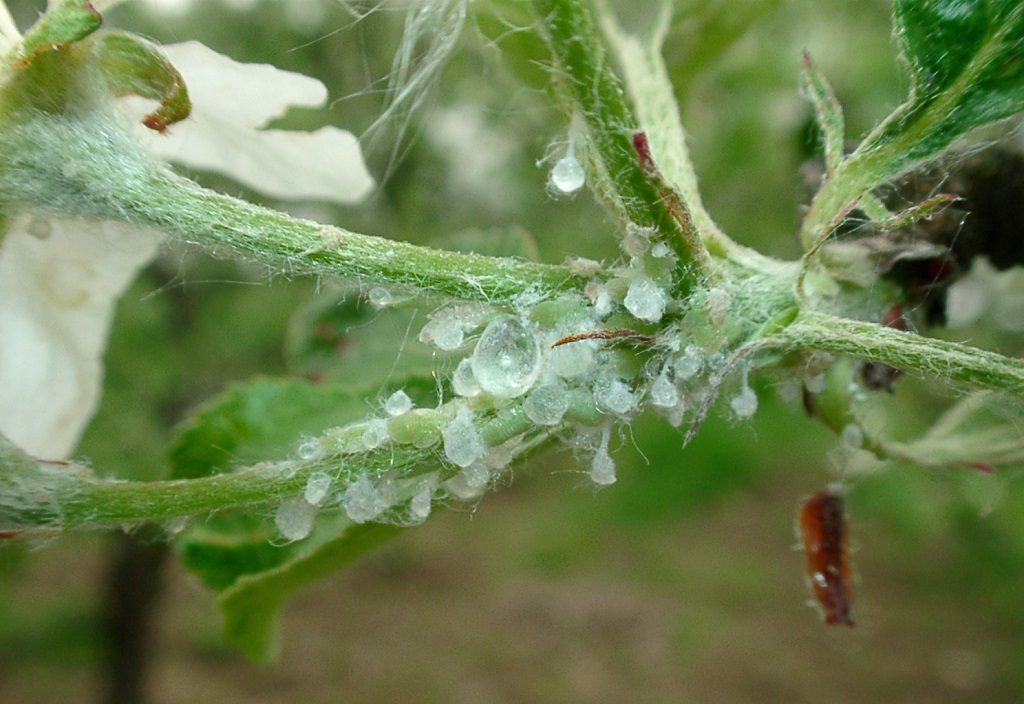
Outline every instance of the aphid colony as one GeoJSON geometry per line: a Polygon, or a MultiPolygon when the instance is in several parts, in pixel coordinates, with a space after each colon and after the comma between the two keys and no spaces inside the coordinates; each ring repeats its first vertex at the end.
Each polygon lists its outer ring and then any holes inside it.
{"type": "MultiPolygon", "coordinates": [[[[502,311],[480,304],[455,303],[433,311],[418,333],[419,341],[448,355],[446,383],[438,388],[443,401],[435,408],[417,408],[405,390],[394,391],[370,418],[326,431],[319,437],[303,439],[297,450],[298,460],[316,464],[302,496],[282,503],[275,520],[283,538],[300,539],[311,531],[318,508],[340,507],[353,522],[382,521],[411,525],[427,518],[434,501],[475,501],[522,451],[553,434],[579,454],[589,455],[589,478],[597,487],[617,481],[613,452],[618,428],[646,406],[660,412],[678,427],[689,408],[701,404],[709,392],[707,380],[726,358],[726,351],[681,343],[688,336],[685,310],[668,293],[676,269],[674,255],[649,229],[631,226],[623,248],[629,258],[628,266],[602,273],[601,265],[582,259],[568,265],[590,279],[582,294],[547,301],[524,294],[520,303],[502,311]],[[422,451],[411,465],[392,462],[387,468],[353,475],[346,465],[365,467],[355,456],[404,448],[422,449],[440,462],[424,462],[422,451]],[[651,323],[660,322],[669,310],[677,319],[659,338],[646,333],[651,323]]],[[[743,372],[740,393],[733,405],[739,418],[750,417],[758,402],[743,372]]],[[[374,287],[367,296],[374,309],[394,303],[389,292],[374,287]]],[[[727,344],[719,339],[711,347],[727,344]]]]}

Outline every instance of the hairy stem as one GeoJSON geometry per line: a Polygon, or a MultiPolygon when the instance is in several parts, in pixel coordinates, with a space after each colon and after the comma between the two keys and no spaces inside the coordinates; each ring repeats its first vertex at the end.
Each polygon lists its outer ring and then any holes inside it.
{"type": "MultiPolygon", "coordinates": [[[[421,449],[410,446],[391,446],[361,455],[331,455],[318,459],[262,463],[232,472],[190,479],[132,482],[96,478],[89,470],[68,462],[48,462],[31,458],[0,438],[0,532],[51,531],[124,525],[213,512],[233,507],[273,502],[302,493],[310,474],[316,471],[338,472],[339,466],[349,474],[385,472],[407,467],[409,477],[436,470],[435,447],[421,449]]],[[[495,446],[535,429],[519,404],[501,410],[477,427],[486,446],[495,446]]],[[[593,423],[597,420],[591,400],[578,400],[570,406],[567,418],[579,422],[593,423]]],[[[524,452],[533,448],[540,440],[557,432],[557,425],[523,443],[524,452]]],[[[446,465],[447,477],[458,469],[446,465]]]]}
{"type": "Polygon", "coordinates": [[[1024,361],[957,343],[925,337],[879,325],[803,311],[795,322],[774,336],[780,347],[796,350],[811,349],[884,363],[902,370],[916,372],[971,387],[995,389],[1024,396],[1024,361]]]}
{"type": "MultiPolygon", "coordinates": [[[[642,162],[646,155],[638,154],[633,138],[639,126],[626,101],[622,84],[609,65],[607,53],[590,8],[581,0],[535,0],[534,5],[541,33],[548,45],[558,70],[556,78],[568,111],[582,118],[589,146],[588,153],[596,194],[609,206],[623,230],[630,223],[646,227],[675,228],[675,221],[656,184],[644,170],[642,162]]],[[[674,250],[681,262],[689,261],[694,253],[684,237],[677,236],[686,232],[666,237],[666,241],[674,250]]],[[[685,212],[685,220],[689,222],[689,213],[685,212]]]]}
{"type": "Polygon", "coordinates": [[[0,167],[0,203],[48,215],[111,219],[153,227],[183,241],[216,250],[229,250],[263,263],[284,275],[310,274],[398,288],[423,295],[504,304],[527,292],[548,295],[581,289],[585,282],[563,266],[547,265],[514,258],[499,258],[439,250],[366,235],[297,218],[206,189],[156,163],[110,116],[98,111],[76,115],[56,116],[32,112],[9,120],[9,125],[0,131],[0,149],[6,156],[0,167]]]}

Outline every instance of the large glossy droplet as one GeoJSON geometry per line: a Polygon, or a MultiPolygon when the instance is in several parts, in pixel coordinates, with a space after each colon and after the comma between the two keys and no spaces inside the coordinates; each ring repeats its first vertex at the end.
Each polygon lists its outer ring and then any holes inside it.
{"type": "Polygon", "coordinates": [[[481,390],[485,393],[498,398],[515,398],[527,392],[535,382],[541,370],[541,353],[538,340],[531,330],[514,318],[506,316],[491,321],[485,329],[478,342],[472,356],[472,369],[481,390]]]}

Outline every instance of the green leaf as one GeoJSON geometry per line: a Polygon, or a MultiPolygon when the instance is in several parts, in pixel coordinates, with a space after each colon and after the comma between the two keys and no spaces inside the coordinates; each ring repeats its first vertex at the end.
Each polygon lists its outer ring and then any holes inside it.
{"type": "Polygon", "coordinates": [[[974,127],[1009,116],[1024,109],[1024,4],[1016,0],[895,0],[893,7],[896,33],[913,81],[910,100],[885,127],[874,147],[895,141],[906,147],[889,169],[901,169],[904,165],[933,155],[974,127]]]}
{"type": "Polygon", "coordinates": [[[291,321],[286,346],[286,355],[291,371],[322,383],[357,384],[375,394],[383,394],[388,390],[401,387],[420,405],[433,405],[435,384],[433,374],[447,355],[420,342],[416,336],[428,319],[422,312],[407,308],[389,307],[379,310],[370,305],[354,290],[326,292],[298,311],[291,321]]]}
{"type": "Polygon", "coordinates": [[[37,56],[78,41],[95,31],[101,26],[102,18],[88,0],[64,0],[55,4],[27,31],[18,50],[15,60],[15,65],[23,68],[31,64],[37,56]]]}
{"type": "Polygon", "coordinates": [[[213,516],[204,523],[187,529],[177,541],[181,559],[184,566],[199,577],[209,588],[221,591],[231,586],[241,575],[252,574],[275,568],[293,556],[302,542],[292,542],[281,546],[270,542],[280,538],[276,527],[268,520],[244,512],[231,512],[213,516]]]}
{"type": "Polygon", "coordinates": [[[819,68],[813,61],[809,52],[805,50],[802,56],[802,82],[804,91],[814,107],[816,120],[822,135],[827,176],[833,175],[844,155],[845,130],[842,109],[829,82],[819,68]]]}
{"type": "Polygon", "coordinates": [[[240,577],[235,584],[220,594],[219,605],[223,614],[225,634],[230,643],[252,660],[263,663],[274,661],[279,651],[278,618],[280,608],[295,590],[337,572],[371,550],[398,534],[403,529],[392,525],[369,524],[355,525],[350,524],[334,537],[315,546],[310,551],[275,568],[258,574],[240,577]]]}
{"type": "MultiPolygon", "coordinates": [[[[312,534],[304,540],[283,544],[272,542],[280,536],[268,515],[235,511],[215,516],[205,522],[191,526],[177,540],[183,564],[211,588],[223,591],[221,602],[227,639],[252,659],[267,663],[276,651],[275,627],[277,611],[294,589],[340,569],[367,550],[399,531],[393,526],[354,526],[336,509],[318,514],[312,534]]],[[[199,410],[179,432],[170,454],[172,478],[192,478],[227,470],[236,465],[278,459],[293,454],[301,434],[317,434],[328,428],[364,416],[367,408],[364,394],[331,385],[320,386],[298,380],[259,379],[233,387],[199,410]]]]}
{"type": "Polygon", "coordinates": [[[911,86],[909,98],[865,138],[854,153],[842,161],[833,178],[823,183],[804,221],[801,238],[806,250],[813,246],[835,215],[848,203],[857,200],[876,187],[898,177],[923,160],[935,156],[971,129],[1012,115],[1024,109],[1024,4],[1016,0],[895,0],[894,23],[903,58],[910,72],[911,86]]]}
{"type": "Polygon", "coordinates": [[[951,406],[925,434],[916,440],[904,443],[883,442],[883,450],[890,458],[909,462],[928,467],[968,467],[990,472],[998,468],[1019,468],[1024,462],[1024,441],[1019,426],[1020,404],[997,392],[984,391],[967,395],[951,406]]]}
{"type": "Polygon", "coordinates": [[[136,95],[160,101],[159,107],[142,120],[144,126],[163,133],[168,126],[189,116],[191,105],[182,77],[155,45],[137,36],[124,32],[111,31],[98,34],[91,44],[91,50],[114,96],[136,95]]]}
{"type": "Polygon", "coordinates": [[[301,436],[318,434],[328,427],[340,425],[365,415],[367,408],[365,394],[331,385],[317,385],[301,380],[264,378],[236,385],[200,408],[178,431],[170,452],[171,479],[199,477],[258,462],[278,460],[293,454],[301,436]]]}

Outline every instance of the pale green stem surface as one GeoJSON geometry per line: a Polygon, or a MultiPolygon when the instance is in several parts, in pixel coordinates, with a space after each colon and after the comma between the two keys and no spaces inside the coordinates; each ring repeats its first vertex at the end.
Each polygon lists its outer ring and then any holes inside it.
{"type": "Polygon", "coordinates": [[[969,387],[994,389],[1024,396],[1024,361],[961,344],[918,335],[875,324],[803,311],[795,322],[774,336],[780,347],[795,350],[817,350],[887,364],[898,369],[915,372],[969,387]]]}

